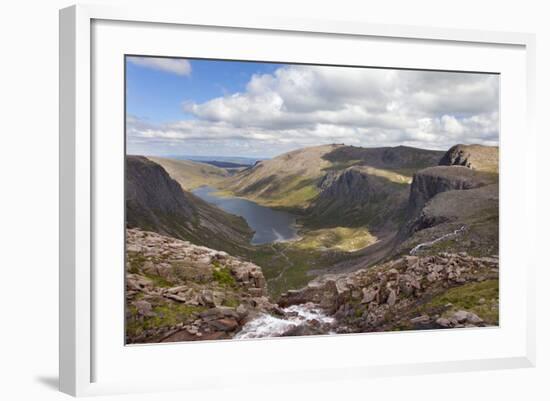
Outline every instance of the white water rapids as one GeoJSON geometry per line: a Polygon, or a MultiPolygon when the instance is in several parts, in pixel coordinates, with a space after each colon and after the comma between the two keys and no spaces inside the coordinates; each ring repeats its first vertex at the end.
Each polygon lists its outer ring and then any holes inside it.
{"type": "Polygon", "coordinates": [[[246,339],[268,337],[275,337],[280,336],[292,328],[302,325],[306,325],[315,320],[324,324],[330,324],[334,322],[334,318],[325,315],[321,309],[310,303],[299,305],[293,305],[284,309],[286,317],[277,317],[264,313],[260,315],[243,326],[242,330],[234,337],[237,339],[246,339]]]}

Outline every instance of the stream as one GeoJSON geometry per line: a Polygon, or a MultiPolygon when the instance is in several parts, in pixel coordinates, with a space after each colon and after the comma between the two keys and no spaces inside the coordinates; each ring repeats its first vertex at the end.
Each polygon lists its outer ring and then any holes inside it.
{"type": "Polygon", "coordinates": [[[300,305],[293,305],[282,310],[285,312],[285,317],[276,317],[265,313],[261,314],[257,317],[244,325],[242,329],[235,337],[235,339],[248,339],[268,337],[276,337],[281,336],[290,330],[298,326],[314,324],[317,322],[323,325],[329,325],[334,323],[334,318],[327,316],[320,308],[313,304],[309,303],[300,305]]]}

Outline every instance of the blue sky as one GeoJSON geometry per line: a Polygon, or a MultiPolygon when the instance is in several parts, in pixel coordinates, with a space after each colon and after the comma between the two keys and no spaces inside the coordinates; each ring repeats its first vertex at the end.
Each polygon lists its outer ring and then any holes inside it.
{"type": "Polygon", "coordinates": [[[429,149],[445,150],[458,143],[499,145],[499,75],[345,67],[301,65],[153,57],[128,56],[126,62],[127,152],[131,154],[166,156],[180,155],[267,158],[300,148],[335,143],[367,147],[394,146],[403,145],[429,149]]]}
{"type": "Polygon", "coordinates": [[[126,91],[127,113],[153,123],[158,124],[185,119],[194,118],[184,111],[182,105],[186,101],[202,102],[231,93],[244,91],[246,86],[253,74],[271,73],[282,65],[277,64],[249,62],[202,60],[187,60],[191,66],[191,73],[187,75],[179,75],[163,70],[128,62],[126,64],[126,91]]]}

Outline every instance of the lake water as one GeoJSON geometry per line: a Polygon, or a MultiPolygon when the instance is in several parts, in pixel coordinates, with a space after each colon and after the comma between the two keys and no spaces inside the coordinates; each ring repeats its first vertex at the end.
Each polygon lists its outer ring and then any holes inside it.
{"type": "Polygon", "coordinates": [[[295,227],[296,219],[295,215],[282,211],[275,210],[245,199],[233,197],[221,197],[216,195],[216,189],[208,186],[202,186],[192,191],[195,195],[229,213],[243,217],[251,228],[256,231],[250,243],[256,245],[274,242],[295,239],[297,236],[297,231],[295,227]]]}

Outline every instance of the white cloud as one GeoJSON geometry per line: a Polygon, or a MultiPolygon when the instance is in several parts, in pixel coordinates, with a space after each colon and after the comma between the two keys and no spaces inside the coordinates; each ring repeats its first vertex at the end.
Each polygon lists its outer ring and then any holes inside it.
{"type": "Polygon", "coordinates": [[[187,76],[191,74],[191,65],[188,60],[182,59],[169,58],[159,57],[137,57],[133,56],[126,59],[130,62],[137,65],[157,70],[168,72],[179,75],[183,76],[187,76]]]}
{"type": "Polygon", "coordinates": [[[244,92],[230,94],[201,103],[185,102],[183,110],[195,118],[147,128],[129,121],[129,138],[137,141],[145,138],[176,145],[183,153],[192,150],[221,152],[242,151],[270,156],[296,148],[327,143],[343,143],[364,146],[393,146],[402,144],[433,149],[446,149],[457,143],[473,143],[498,144],[498,75],[436,72],[290,65],[279,68],[273,73],[252,76],[244,92]]]}

